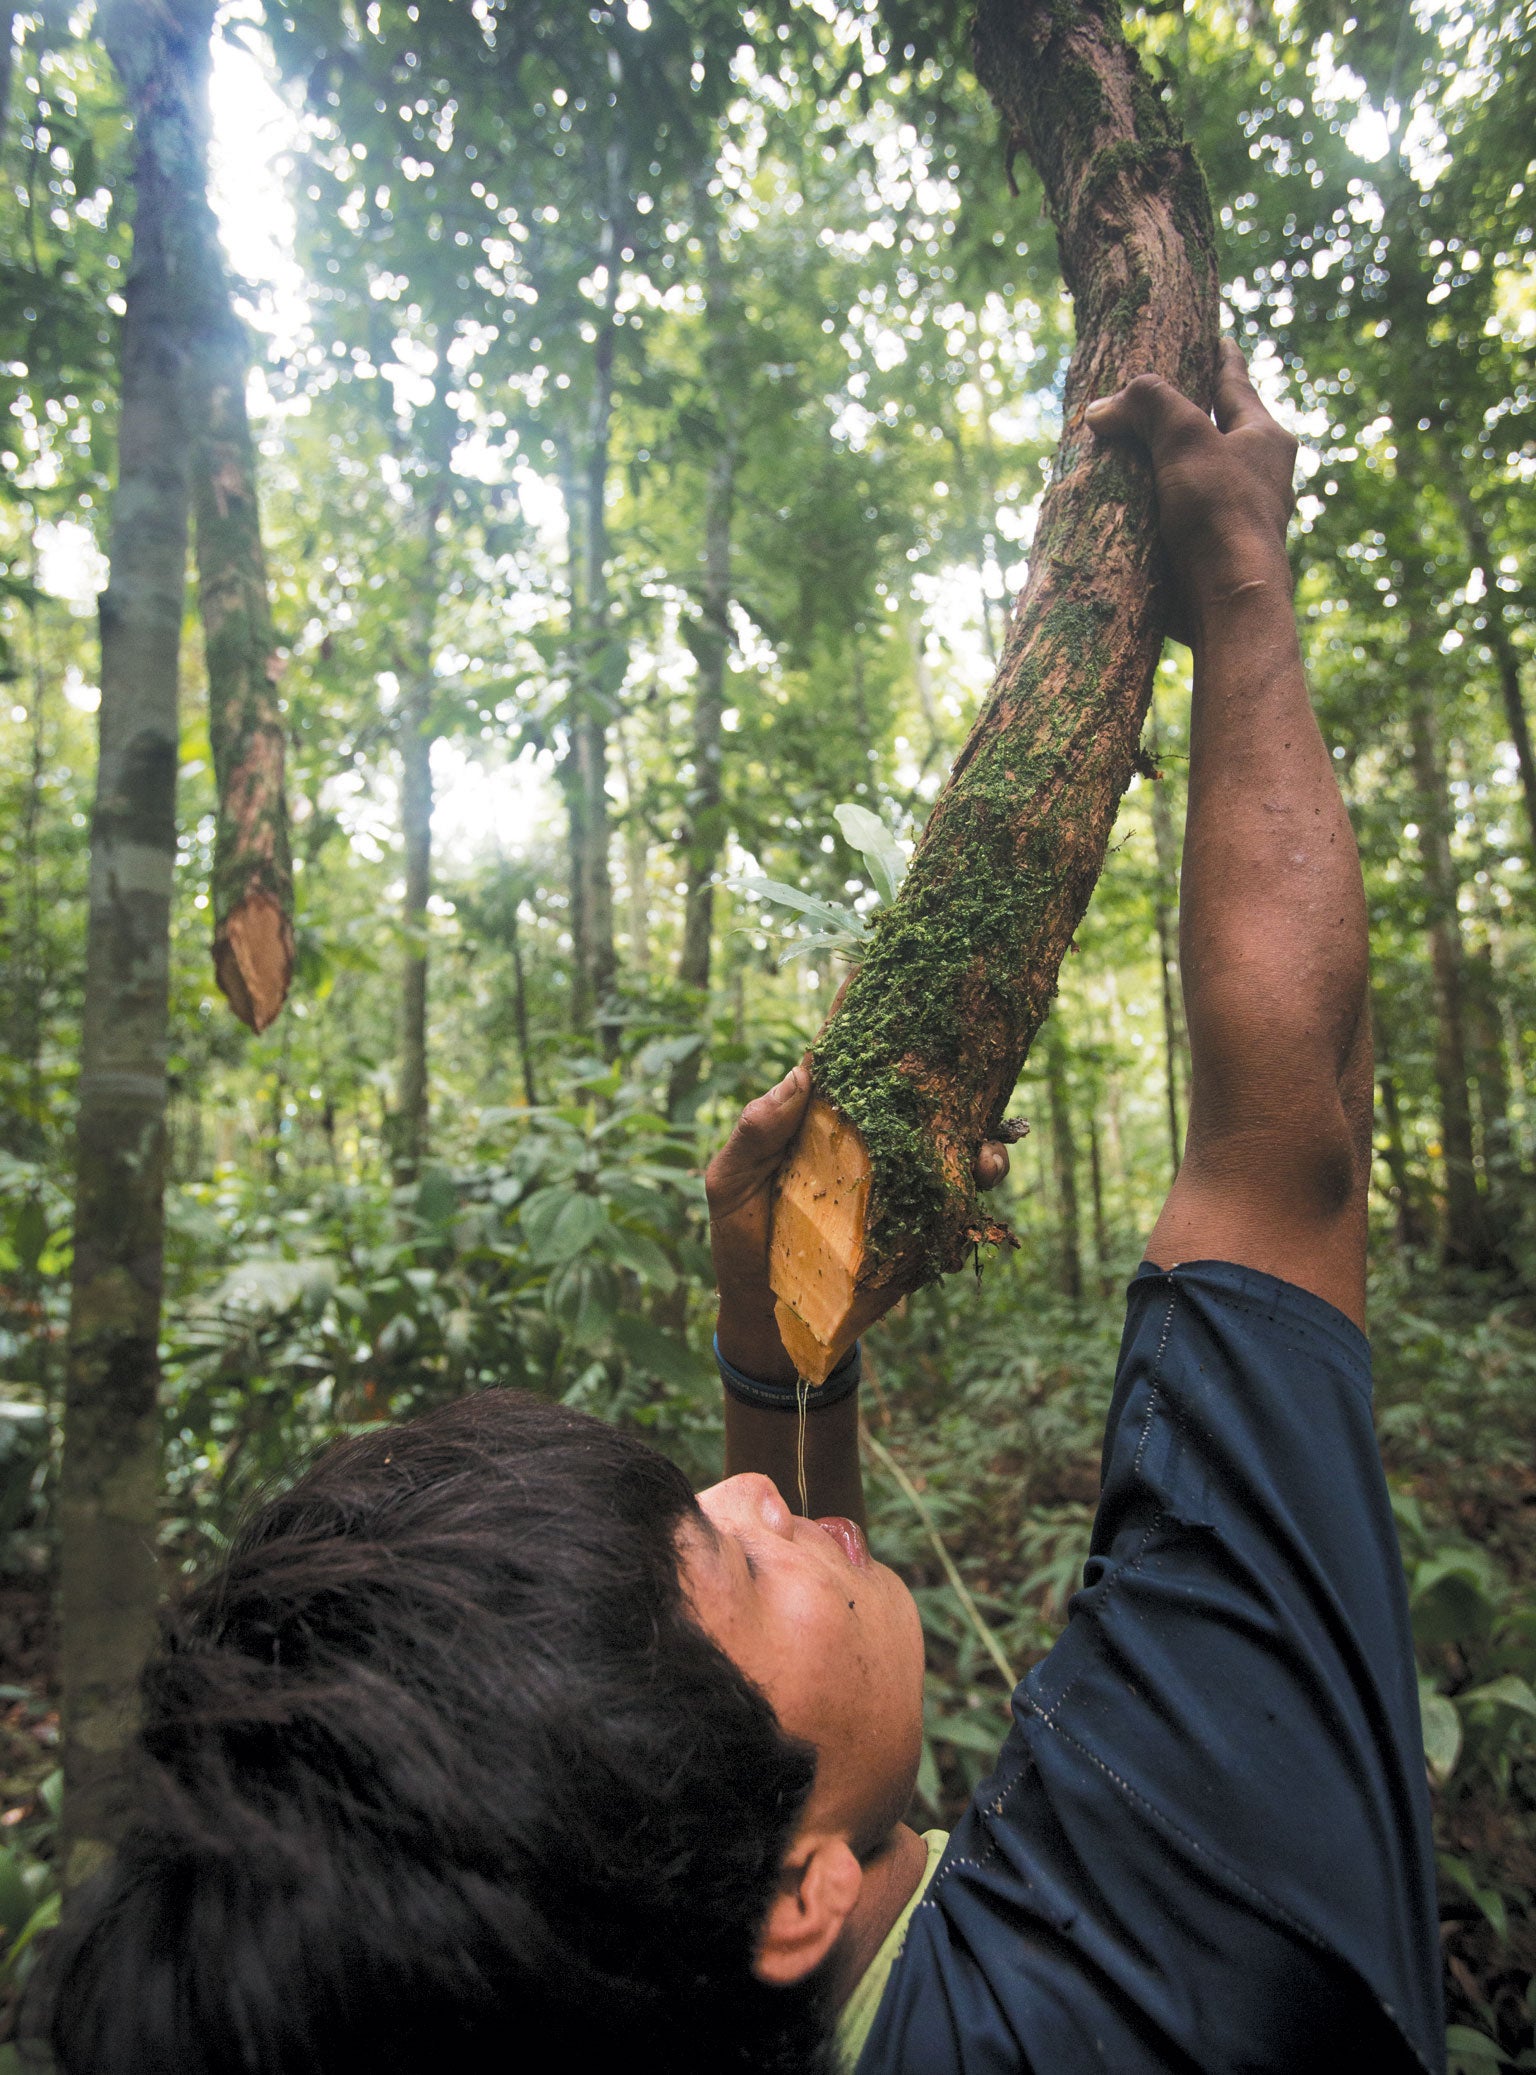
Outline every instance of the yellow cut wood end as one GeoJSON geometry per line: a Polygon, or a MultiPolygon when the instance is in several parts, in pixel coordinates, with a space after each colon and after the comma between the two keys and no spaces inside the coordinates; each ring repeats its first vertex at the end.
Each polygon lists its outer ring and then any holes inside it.
{"type": "Polygon", "coordinates": [[[856,1287],[865,1252],[865,1229],[871,1174],[867,1151],[858,1129],[821,1097],[814,1097],[778,1183],[770,1241],[770,1279],[781,1338],[800,1375],[813,1385],[821,1384],[858,1335],[861,1312],[870,1308],[856,1287]]]}

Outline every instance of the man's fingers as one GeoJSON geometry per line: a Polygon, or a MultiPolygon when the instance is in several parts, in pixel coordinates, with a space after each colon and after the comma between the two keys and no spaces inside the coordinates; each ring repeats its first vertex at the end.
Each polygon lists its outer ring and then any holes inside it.
{"type": "Polygon", "coordinates": [[[1163,459],[1172,446],[1210,429],[1210,422],[1199,409],[1170,384],[1152,373],[1139,375],[1112,396],[1091,403],[1084,414],[1091,430],[1101,438],[1136,437],[1150,452],[1155,463],[1163,459]]]}
{"type": "Polygon", "coordinates": [[[769,1092],[746,1105],[728,1142],[709,1164],[705,1174],[706,1191],[712,1205],[761,1185],[779,1162],[803,1119],[810,1086],[809,1070],[803,1059],[769,1092]]]}
{"type": "Polygon", "coordinates": [[[986,1190],[993,1188],[1008,1174],[1010,1162],[1007,1146],[997,1141],[983,1142],[977,1156],[974,1169],[976,1182],[979,1189],[986,1190]]]}
{"type": "Polygon", "coordinates": [[[1215,419],[1220,431],[1226,433],[1250,427],[1266,426],[1275,423],[1253,386],[1245,358],[1233,340],[1224,338],[1220,344],[1215,389],[1215,419]]]}

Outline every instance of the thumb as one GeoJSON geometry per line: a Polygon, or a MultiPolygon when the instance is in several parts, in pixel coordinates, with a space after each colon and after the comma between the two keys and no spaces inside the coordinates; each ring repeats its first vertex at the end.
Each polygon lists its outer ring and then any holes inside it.
{"type": "Polygon", "coordinates": [[[801,1123],[810,1086],[810,1073],[804,1061],[800,1061],[768,1092],[746,1105],[741,1115],[735,1136],[742,1141],[743,1150],[758,1158],[775,1154],[786,1146],[801,1123]]]}
{"type": "Polygon", "coordinates": [[[705,1174],[705,1187],[712,1220],[729,1216],[770,1180],[803,1119],[810,1089],[810,1070],[802,1060],[773,1089],[746,1105],[725,1145],[708,1165],[705,1174]]]}

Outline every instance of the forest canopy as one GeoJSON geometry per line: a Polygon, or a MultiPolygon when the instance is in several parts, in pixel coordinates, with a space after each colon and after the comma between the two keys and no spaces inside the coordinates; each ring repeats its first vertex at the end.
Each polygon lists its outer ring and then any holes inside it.
{"type": "MultiPolygon", "coordinates": [[[[89,1469],[60,1462],[64,1415],[140,1468],[119,1532],[148,1557],[121,1647],[131,1656],[161,1586],[210,1562],[251,1497],[326,1437],[491,1383],[513,1383],[644,1431],[702,1482],[721,1451],[701,1167],[740,1107],[801,1057],[904,871],[1000,658],[1057,446],[1075,315],[1039,186],[974,75],[967,10],[932,0],[541,5],[535,0],[234,0],[227,5],[49,4],[0,16],[0,1947],[8,1993],[25,1974],[79,1832],[61,1831],[60,1682],[117,1679],[80,1609],[121,1566],[89,1469]],[[117,766],[112,727],[150,642],[159,763],[117,766]],[[136,1350],[126,1423],[91,1427],[106,1320],[136,1350]],[[111,1278],[162,1245],[130,1326],[111,1278]],[[102,861],[147,863],[130,927],[102,861]],[[142,1137],[108,1144],[131,1075],[142,1137]],[[155,265],[169,362],[146,345],[155,265]]],[[[1311,690],[1361,849],[1370,911],[1377,1074],[1371,1276],[1379,1432],[1404,1543],[1437,1824],[1454,2069],[1536,2065],[1536,946],[1536,10],[1529,0],[1189,1],[1124,13],[1154,93],[1195,145],[1216,212],[1224,323],[1301,448],[1292,559],[1311,690]]],[[[1190,691],[1187,652],[1169,645],[1108,861],[1008,1115],[1025,1125],[1001,1206],[1022,1244],[912,1297],[868,1339],[875,1526],[915,1581],[930,1653],[922,1804],[936,1818],[960,1804],[996,1752],[1014,1672],[1046,1648],[1083,1564],[1123,1285],[1180,1160],[1190,1087],[1176,946],[1190,691]]]]}

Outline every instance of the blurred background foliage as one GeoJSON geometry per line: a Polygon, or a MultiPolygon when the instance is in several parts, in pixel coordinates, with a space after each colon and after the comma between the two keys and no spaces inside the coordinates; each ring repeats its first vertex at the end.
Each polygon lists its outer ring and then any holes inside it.
{"type": "MultiPolygon", "coordinates": [[[[700,1167],[741,1103],[783,1073],[817,1027],[845,969],[821,908],[867,912],[887,871],[846,838],[852,805],[906,852],[985,693],[1053,449],[1072,317],[1036,192],[1011,196],[995,122],[967,69],[964,12],[930,0],[735,8],[693,0],[554,9],[517,0],[230,0],[214,30],[214,194],[246,316],[286,708],[299,918],[294,997],[263,1037],[236,1026],[213,987],[205,940],[215,805],[195,654],[184,706],[173,976],[162,1547],[168,1580],[214,1556],[248,1501],[332,1434],[489,1383],[515,1383],[640,1428],[704,1482],[720,1459],[700,1167]],[[424,829],[402,826],[400,768],[412,734],[428,741],[436,805],[424,829]],[[424,1074],[408,1072],[401,974],[428,966],[424,1074]],[[427,845],[431,899],[406,909],[407,844],[427,845]],[[812,910],[763,905],[763,878],[797,891],[812,910]],[[581,873],[608,910],[572,908],[581,873]]],[[[1304,449],[1294,562],[1314,693],[1361,843],[1372,917],[1380,1079],[1372,1246],[1379,1427],[1403,1536],[1435,1799],[1454,2069],[1536,2066],[1536,970],[1529,706],[1536,639],[1535,11],[1481,0],[1195,0],[1128,11],[1129,30],[1198,145],[1219,208],[1229,323],[1304,449]]],[[[0,1721],[0,1957],[13,1984],[51,1916],[59,1787],[50,1597],[97,647],[131,189],[126,119],[87,7],[0,12],[0,1721]]],[[[877,1538],[917,1586],[931,1664],[921,1813],[944,1818],[986,1771],[1006,1719],[1001,1660],[1022,1669],[1059,1629],[1085,1553],[1123,1287],[1177,1160],[1189,1082],[1175,959],[1188,685],[1181,651],[1160,669],[1149,752],[1014,1111],[1031,1122],[1005,1193],[1021,1249],[911,1300],[870,1338],[868,1473],[877,1538]]]]}

